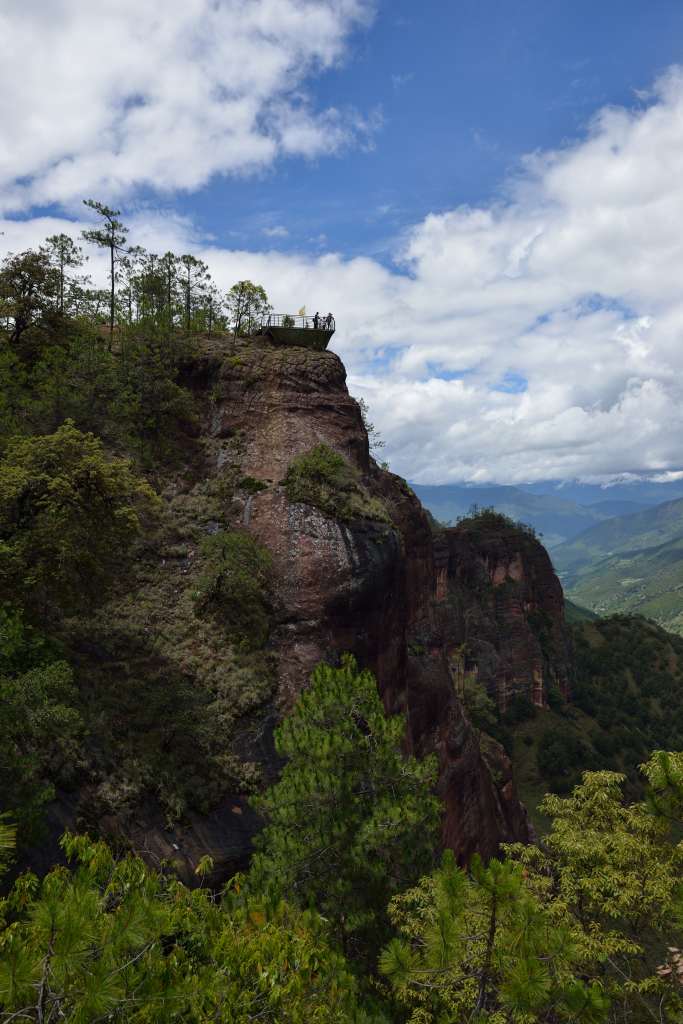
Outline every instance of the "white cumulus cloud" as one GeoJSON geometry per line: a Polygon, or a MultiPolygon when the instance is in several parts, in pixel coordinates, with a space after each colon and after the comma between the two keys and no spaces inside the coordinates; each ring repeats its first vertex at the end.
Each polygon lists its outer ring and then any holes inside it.
{"type": "Polygon", "coordinates": [[[253,172],[271,163],[280,154],[316,156],[336,150],[355,139],[366,142],[375,122],[352,111],[314,108],[303,90],[307,77],[340,61],[351,31],[371,18],[372,0],[143,0],[4,0],[0,8],[0,205],[7,212],[58,202],[68,204],[88,193],[114,199],[144,185],[159,191],[196,190],[216,174],[253,172]]]}

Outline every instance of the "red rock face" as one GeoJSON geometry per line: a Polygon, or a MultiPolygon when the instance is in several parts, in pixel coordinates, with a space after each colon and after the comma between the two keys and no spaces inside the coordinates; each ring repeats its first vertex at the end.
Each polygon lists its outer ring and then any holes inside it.
{"type": "MultiPolygon", "coordinates": [[[[449,656],[459,634],[460,621],[450,608],[454,580],[458,579],[458,551],[435,543],[427,517],[415,495],[399,477],[379,469],[369,456],[367,436],[358,407],[346,390],[344,366],[333,353],[256,346],[239,352],[239,363],[225,363],[213,392],[217,395],[208,429],[215,441],[213,473],[221,474],[221,460],[239,432],[246,440],[240,452],[240,472],[265,482],[266,488],[246,502],[240,513],[241,520],[272,552],[275,567],[277,616],[274,644],[279,667],[278,713],[287,713],[318,660],[334,660],[348,650],[375,673],[387,712],[405,712],[408,720],[407,748],[421,755],[436,750],[440,767],[439,787],[444,803],[443,840],[464,861],[476,850],[489,857],[501,841],[526,840],[529,836],[526,814],[515,793],[509,761],[494,740],[481,741],[464,714],[449,667],[449,656]],[[355,465],[370,496],[382,500],[393,525],[365,520],[342,522],[308,505],[289,504],[282,483],[291,460],[323,442],[355,465]]],[[[509,573],[522,577],[525,570],[521,557],[509,560],[509,573]]],[[[502,560],[491,571],[502,584],[502,560]]],[[[521,673],[522,648],[512,661],[521,673]]]]}
{"type": "Polygon", "coordinates": [[[565,698],[570,697],[570,675],[571,655],[565,622],[562,590],[546,551],[530,532],[511,527],[502,518],[487,517],[479,524],[471,522],[445,531],[439,542],[441,560],[447,563],[447,586],[440,621],[443,638],[452,656],[457,650],[464,672],[473,671],[503,712],[515,696],[523,696],[539,707],[547,706],[549,688],[556,686],[565,698]]]}

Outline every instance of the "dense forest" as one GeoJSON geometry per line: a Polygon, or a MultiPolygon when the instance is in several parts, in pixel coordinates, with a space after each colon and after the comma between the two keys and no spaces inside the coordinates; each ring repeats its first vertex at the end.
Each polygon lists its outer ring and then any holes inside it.
{"type": "MultiPolygon", "coordinates": [[[[372,674],[348,655],[335,665],[321,664],[275,731],[278,777],[258,778],[248,757],[238,760],[230,743],[238,711],[252,713],[270,684],[270,553],[245,530],[212,528],[197,540],[197,566],[172,572],[168,587],[148,578],[152,548],[174,565],[174,549],[188,545],[192,509],[172,492],[175,469],[194,464],[198,412],[188,367],[199,349],[233,359],[269,307],[264,288],[243,280],[222,296],[202,263],[189,255],[155,255],[128,246],[119,212],[89,201],[102,224],[84,235],[108,256],[109,287],[100,290],[83,275],[84,251],[66,235],[52,237],[42,248],[8,256],[0,266],[0,791],[3,892],[0,908],[0,1020],[82,1024],[101,1022],[409,1022],[413,1024],[677,1021],[683,1012],[683,845],[683,724],[680,699],[681,643],[650,624],[616,618],[575,625],[576,676],[571,705],[557,695],[542,713],[517,700],[501,717],[484,693],[463,694],[473,722],[508,742],[523,774],[532,758],[535,786],[553,791],[540,805],[545,832],[534,845],[508,844],[492,859],[460,865],[440,845],[436,758],[407,755],[403,715],[386,715],[372,674]],[[124,809],[151,779],[169,822],[238,777],[262,823],[249,865],[217,887],[210,856],[196,863],[192,884],[182,883],[171,862],[153,863],[99,835],[97,818],[124,809]],[[92,787],[98,801],[80,833],[63,834],[61,861],[43,874],[22,871],[24,851],[41,845],[47,809],[58,789],[68,793],[76,778],[92,787]],[[152,658],[144,635],[150,608],[131,601],[131,583],[169,609],[152,658]],[[188,673],[169,674],[163,646],[171,635],[205,685],[188,687],[188,673]],[[130,630],[117,635],[97,614],[105,599],[118,601],[130,630]],[[120,654],[116,673],[96,670],[104,635],[120,654]],[[141,689],[133,637],[154,670],[141,689]],[[215,622],[220,623],[219,667],[210,653],[215,622]],[[171,609],[184,607],[190,626],[171,609]]],[[[347,469],[324,446],[293,465],[286,484],[299,502],[347,469]]],[[[359,484],[344,483],[349,515],[367,512],[359,484]]],[[[238,477],[229,486],[247,495],[262,484],[238,477]]]]}

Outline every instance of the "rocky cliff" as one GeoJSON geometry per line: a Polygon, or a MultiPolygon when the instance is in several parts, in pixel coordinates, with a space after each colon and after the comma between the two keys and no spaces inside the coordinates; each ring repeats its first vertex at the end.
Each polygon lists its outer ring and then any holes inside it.
{"type": "Polygon", "coordinates": [[[514,699],[522,697],[537,707],[547,707],[549,692],[555,689],[566,699],[570,698],[571,652],[564,617],[563,593],[548,554],[530,528],[521,526],[498,514],[483,510],[454,528],[444,530],[435,543],[440,592],[444,599],[439,620],[450,663],[460,685],[467,674],[474,674],[504,713],[514,699]]]}
{"type": "Polygon", "coordinates": [[[252,339],[228,353],[218,344],[185,364],[182,381],[194,394],[200,422],[186,466],[160,481],[166,504],[164,527],[142,547],[134,576],[86,625],[74,623],[69,641],[78,660],[81,685],[95,711],[91,720],[92,762],[83,773],[79,793],[64,794],[51,810],[54,835],[65,826],[96,827],[128,841],[152,859],[170,858],[188,880],[201,854],[212,853],[223,876],[244,865],[256,821],[247,806],[247,792],[279,770],[272,746],[272,727],[290,708],[316,662],[350,651],[375,673],[387,712],[407,714],[406,748],[422,755],[435,750],[440,765],[439,790],[444,803],[443,840],[464,861],[476,850],[491,856],[500,842],[528,839],[527,813],[517,798],[509,761],[500,746],[470,725],[461,697],[464,677],[477,677],[504,709],[513,694],[523,693],[540,705],[552,684],[567,692],[569,673],[561,591],[543,547],[526,533],[482,524],[434,533],[425,511],[404,480],[379,468],[370,456],[360,409],[346,389],[344,366],[334,353],[275,347],[265,339],[252,339]],[[225,623],[197,611],[206,538],[238,528],[265,547],[272,557],[272,587],[269,595],[270,639],[265,649],[253,650],[226,638],[225,623]],[[298,499],[288,483],[293,466],[316,450],[344,458],[345,491],[325,502],[298,499]],[[109,740],[102,739],[107,714],[109,740]]]}
{"type": "MultiPolygon", "coordinates": [[[[443,588],[441,569],[442,554],[422,506],[402,479],[378,468],[369,455],[368,441],[358,406],[346,391],[344,366],[332,352],[313,353],[302,349],[274,349],[264,344],[250,347],[239,359],[217,367],[216,399],[206,430],[219,444],[212,472],[220,473],[220,442],[230,442],[240,430],[245,438],[240,470],[267,485],[244,502],[239,518],[275,556],[276,608],[277,704],[284,714],[319,659],[334,659],[348,649],[375,672],[387,712],[405,711],[409,722],[408,747],[421,754],[436,750],[440,761],[440,788],[444,801],[444,840],[464,860],[475,850],[490,856],[500,841],[528,838],[526,814],[516,797],[509,762],[497,743],[482,740],[468,723],[455,690],[451,651],[461,621],[452,614],[451,587],[443,588]],[[283,482],[293,460],[322,442],[340,454],[357,470],[362,488],[386,510],[388,522],[363,519],[344,521],[309,505],[289,502],[283,482]],[[431,638],[422,654],[421,637],[431,638]]],[[[533,677],[536,651],[515,648],[508,659],[518,676],[533,677]]],[[[454,581],[460,568],[454,540],[449,572],[454,581]]],[[[504,633],[497,638],[501,651],[508,645],[504,633]]],[[[561,606],[548,608],[549,615],[562,614],[561,606]]],[[[476,607],[479,595],[473,590],[470,603],[476,607]]]]}

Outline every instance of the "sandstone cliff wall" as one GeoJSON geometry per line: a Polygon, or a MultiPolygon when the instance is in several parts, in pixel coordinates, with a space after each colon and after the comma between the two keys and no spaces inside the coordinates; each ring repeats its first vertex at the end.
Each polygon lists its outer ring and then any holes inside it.
{"type": "Polygon", "coordinates": [[[566,698],[570,698],[571,652],[564,617],[564,601],[561,587],[547,552],[530,530],[517,528],[503,517],[485,513],[446,531],[436,540],[436,559],[441,568],[444,603],[439,624],[453,670],[461,675],[473,672],[503,712],[515,697],[522,696],[538,707],[547,706],[549,691],[554,687],[566,698]]]}
{"type": "Polygon", "coordinates": [[[490,856],[500,841],[528,838],[527,816],[515,793],[509,762],[498,745],[488,740],[484,747],[465,717],[449,665],[451,631],[442,629],[448,615],[448,590],[441,590],[432,529],[418,500],[403,480],[378,468],[369,456],[367,436],[357,404],[347,393],[344,367],[334,353],[252,346],[235,361],[222,364],[214,390],[215,402],[207,430],[217,443],[212,472],[221,473],[221,442],[230,444],[240,430],[246,439],[241,455],[241,471],[262,480],[266,488],[247,500],[237,517],[274,553],[276,586],[276,628],[273,640],[278,662],[278,706],[283,714],[306,682],[310,671],[320,659],[333,660],[347,650],[375,672],[387,712],[406,712],[409,723],[407,746],[419,754],[437,751],[440,765],[439,787],[445,804],[443,840],[464,860],[475,850],[490,856]],[[369,494],[382,500],[393,525],[367,521],[341,522],[310,506],[288,503],[282,481],[292,460],[321,442],[331,447],[355,465],[369,494]],[[434,636],[426,656],[415,656],[416,637],[434,636]]]}

